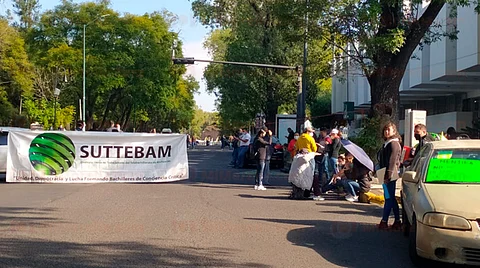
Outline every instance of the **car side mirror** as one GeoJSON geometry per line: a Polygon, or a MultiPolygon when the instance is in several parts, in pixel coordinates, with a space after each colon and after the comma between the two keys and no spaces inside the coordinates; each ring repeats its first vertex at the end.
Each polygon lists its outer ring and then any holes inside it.
{"type": "Polygon", "coordinates": [[[402,176],[402,180],[406,182],[417,183],[418,181],[418,179],[416,177],[416,172],[414,171],[405,171],[402,176]]]}

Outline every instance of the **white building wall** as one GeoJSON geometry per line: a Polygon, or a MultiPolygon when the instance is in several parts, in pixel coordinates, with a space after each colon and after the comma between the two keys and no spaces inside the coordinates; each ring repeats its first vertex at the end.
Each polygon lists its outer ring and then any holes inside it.
{"type": "MultiPolygon", "coordinates": [[[[418,47],[413,54],[417,59],[411,59],[405,72],[400,88],[404,93],[411,89],[412,91],[418,89],[425,90],[429,88],[433,91],[436,91],[431,86],[434,82],[431,80],[446,81],[450,81],[450,77],[445,76],[459,77],[462,73],[457,72],[476,66],[477,68],[469,71],[480,72],[480,16],[474,12],[473,7],[458,7],[457,18],[455,19],[450,18],[451,7],[447,4],[441,11],[436,21],[444,25],[444,31],[449,24],[456,23],[459,32],[457,40],[450,40],[446,38],[424,47],[422,51],[418,47]],[[430,87],[423,87],[424,83],[429,83],[430,87]]],[[[370,93],[370,88],[365,77],[358,75],[359,71],[349,73],[352,77],[349,81],[349,100],[354,102],[356,106],[369,103],[371,98],[370,93]]],[[[341,83],[334,78],[332,93],[332,112],[343,112],[343,102],[347,101],[346,94],[346,83],[341,83]]],[[[453,125],[458,129],[464,128],[463,123],[452,123],[452,120],[459,120],[467,125],[471,125],[471,118],[463,119],[457,116],[434,117],[430,117],[430,125],[438,125],[442,128],[446,125],[453,125]]],[[[480,97],[480,80],[479,83],[479,90],[468,89],[467,98],[480,97]]],[[[418,13],[418,18],[428,5],[429,1],[425,1],[418,13]]],[[[451,87],[452,90],[463,90],[457,87],[451,87]]],[[[461,116],[471,116],[471,112],[461,116]]],[[[445,87],[440,91],[445,92],[445,87]]]]}
{"type": "Polygon", "coordinates": [[[479,16],[472,7],[458,7],[457,16],[457,20],[458,38],[457,42],[458,46],[457,55],[457,70],[460,71],[464,70],[476,65],[480,64],[479,51],[480,53],[480,35],[478,34],[480,30],[480,21],[479,16]]]}
{"type": "MultiPolygon", "coordinates": [[[[473,116],[471,112],[451,112],[442,114],[427,116],[427,120],[426,124],[428,132],[437,133],[445,132],[449,127],[453,127],[459,132],[467,126],[471,126],[473,116]]],[[[399,124],[399,130],[398,128],[400,134],[404,134],[405,126],[405,121],[400,119],[399,124]]]]}
{"type": "MultiPolygon", "coordinates": [[[[434,80],[446,75],[453,75],[457,72],[456,68],[457,48],[457,44],[456,40],[452,40],[448,38],[442,38],[442,39],[430,45],[430,65],[429,72],[430,70],[430,78],[434,80]]],[[[451,18],[452,7],[449,5],[445,5],[442,9],[438,16],[436,20],[442,25],[442,31],[452,32],[454,27],[452,26],[456,24],[456,18],[451,18]]]]}

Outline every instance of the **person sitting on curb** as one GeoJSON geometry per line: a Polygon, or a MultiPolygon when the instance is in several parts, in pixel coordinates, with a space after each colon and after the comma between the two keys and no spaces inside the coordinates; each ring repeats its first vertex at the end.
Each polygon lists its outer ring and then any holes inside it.
{"type": "Polygon", "coordinates": [[[322,193],[326,193],[333,190],[338,189],[338,187],[343,187],[343,184],[341,180],[342,176],[344,176],[344,169],[346,166],[346,162],[345,155],[341,154],[338,158],[338,166],[340,170],[339,173],[335,174],[334,175],[330,180],[329,183],[322,188],[322,193]]]}
{"type": "Polygon", "coordinates": [[[360,193],[363,194],[370,191],[371,186],[371,182],[369,176],[369,170],[350,154],[347,154],[346,158],[349,163],[352,163],[349,169],[345,170],[345,178],[342,180],[344,188],[347,193],[346,200],[352,202],[358,202],[360,193]]]}

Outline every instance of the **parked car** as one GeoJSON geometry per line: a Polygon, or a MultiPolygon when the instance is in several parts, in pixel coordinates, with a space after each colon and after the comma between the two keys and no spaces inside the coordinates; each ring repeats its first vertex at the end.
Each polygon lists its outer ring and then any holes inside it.
{"type": "Polygon", "coordinates": [[[12,127],[0,127],[0,174],[5,174],[6,172],[7,165],[8,141],[8,135],[10,131],[15,130],[25,130],[27,129],[12,127]]]}
{"type": "Polygon", "coordinates": [[[405,235],[409,236],[409,252],[411,259],[414,263],[422,262],[424,258],[442,262],[473,265],[480,265],[480,177],[477,173],[480,169],[480,140],[451,140],[449,141],[437,141],[425,144],[415,157],[412,164],[402,176],[402,215],[405,235]]]}
{"type": "MultiPolygon", "coordinates": [[[[283,168],[284,164],[284,149],[278,138],[274,136],[272,136],[272,143],[273,151],[270,162],[270,166],[273,167],[283,168]]],[[[255,151],[253,145],[254,138],[252,138],[249,147],[249,149],[245,157],[245,164],[248,165],[254,165],[256,164],[255,159],[255,151]]]]}

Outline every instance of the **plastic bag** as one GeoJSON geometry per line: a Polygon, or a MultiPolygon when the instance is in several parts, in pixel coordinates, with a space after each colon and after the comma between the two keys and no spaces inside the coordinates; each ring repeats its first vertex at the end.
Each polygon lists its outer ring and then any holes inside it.
{"type": "Polygon", "coordinates": [[[309,153],[307,154],[298,154],[294,157],[289,174],[288,181],[289,182],[295,185],[295,186],[304,190],[310,190],[313,184],[314,168],[311,163],[315,156],[315,153],[309,153]]]}

